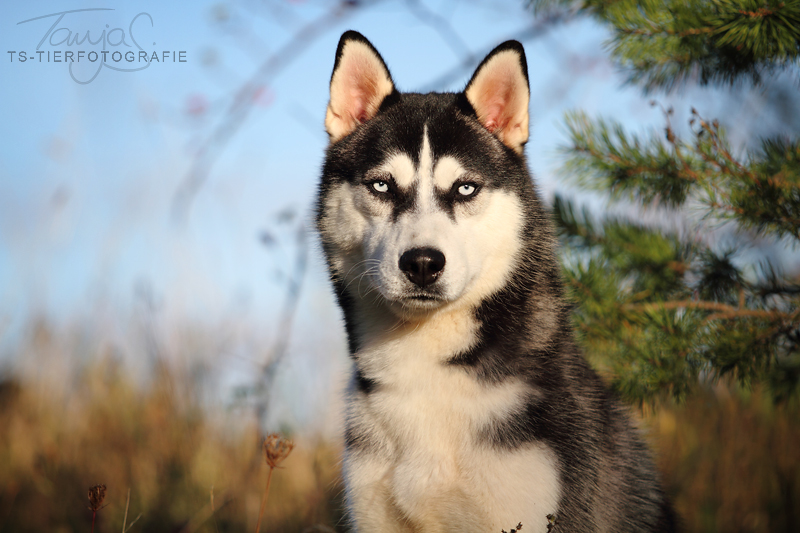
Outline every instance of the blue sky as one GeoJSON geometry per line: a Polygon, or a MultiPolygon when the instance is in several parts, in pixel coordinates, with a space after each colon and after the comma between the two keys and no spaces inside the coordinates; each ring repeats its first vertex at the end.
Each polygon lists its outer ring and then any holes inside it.
{"type": "MultiPolygon", "coordinates": [[[[217,364],[233,382],[246,382],[257,367],[260,345],[273,337],[293,252],[290,228],[309,217],[327,138],[322,125],[335,47],[342,32],[353,28],[366,35],[383,55],[400,90],[420,90],[460,64],[466,54],[480,54],[530,26],[534,20],[518,1],[377,1],[328,22],[332,1],[151,2],[74,1],[4,2],[1,9],[0,159],[0,349],[11,350],[33,315],[44,315],[57,324],[127,322],[136,310],[143,287],[153,295],[163,329],[187,322],[207,325],[210,330],[232,321],[248,332],[217,364]],[[173,200],[201,148],[221,125],[237,93],[262,64],[285,46],[301,28],[320,18],[327,21],[278,75],[267,79],[243,123],[218,153],[182,224],[172,218],[173,200]],[[55,63],[55,51],[100,51],[103,45],[75,44],[73,38],[97,41],[105,29],[109,52],[135,50],[132,40],[148,51],[185,51],[186,62],[153,63],[148,69],[125,73],[103,68],[90,84],[75,82],[66,63],[55,63]],[[56,17],[20,22],[66,10],[111,9],[68,13],[51,29],[56,17]],[[301,218],[282,225],[279,214],[291,208],[301,218]],[[51,62],[39,62],[36,47],[46,37],[39,50],[53,53],[51,62]],[[278,243],[267,249],[258,238],[267,231],[278,243]],[[20,51],[38,59],[20,63],[20,51]]],[[[561,136],[557,126],[564,110],[577,105],[592,110],[616,101],[617,115],[651,111],[635,90],[624,90],[601,51],[604,33],[586,21],[559,28],[543,38],[526,42],[532,86],[532,135],[528,150],[532,168],[546,188],[553,185],[554,150],[561,136]]],[[[341,321],[315,244],[291,340],[289,362],[279,385],[285,392],[311,386],[317,392],[287,417],[302,420],[319,416],[346,358],[341,321]]],[[[92,78],[95,63],[73,65],[73,75],[82,81],[92,78]]],[[[446,90],[460,90],[473,70],[460,70],[446,90]]]]}
{"type": "MultiPolygon", "coordinates": [[[[291,268],[292,246],[290,228],[309,217],[327,138],[322,127],[329,79],[338,38],[347,28],[363,32],[381,52],[401,90],[420,90],[455,68],[469,55],[479,55],[530,27],[535,18],[516,0],[371,1],[339,18],[328,18],[278,74],[263,80],[243,123],[220,149],[182,222],[176,223],[171,213],[176,192],[187,176],[199,151],[223,123],[235,96],[265,60],[276,55],[303,27],[325,15],[335,3],[317,0],[204,2],[106,1],[5,2],[0,9],[0,78],[0,293],[0,348],[7,347],[33,314],[44,314],[57,323],[92,319],[98,312],[127,317],[145,286],[155,296],[163,321],[215,324],[233,318],[266,339],[273,335],[287,268],[291,268]],[[96,41],[105,32],[109,52],[135,50],[132,39],[149,52],[170,52],[169,60],[132,73],[103,69],[91,83],[76,83],[90,79],[96,63],[73,64],[37,60],[20,62],[20,51],[37,58],[37,44],[41,52],[101,50],[101,44],[68,44],[75,36],[96,41]],[[63,11],[108,8],[66,14],[49,34],[56,17],[19,22],[63,11]],[[288,208],[300,214],[296,221],[280,222],[288,208]],[[267,249],[259,238],[267,232],[277,243],[267,249]],[[185,51],[185,62],[170,61],[178,51],[185,51]]],[[[530,166],[546,195],[559,186],[557,147],[564,142],[563,112],[574,108],[613,117],[637,130],[662,126],[662,116],[636,88],[627,87],[604,53],[605,31],[585,19],[558,26],[538,38],[525,41],[531,84],[531,137],[527,149],[530,166]]],[[[323,346],[328,352],[345,353],[341,323],[315,246],[292,338],[295,378],[287,378],[285,387],[295,386],[310,367],[319,375],[335,370],[314,356],[323,346]]],[[[677,109],[688,119],[688,107],[714,103],[713,94],[697,93],[677,109]]],[[[460,90],[473,71],[462,69],[443,90],[460,90]]]]}
{"type": "MultiPolygon", "coordinates": [[[[245,294],[255,310],[268,314],[275,303],[274,257],[259,244],[258,235],[274,223],[274,215],[289,206],[308,215],[326,140],[322,125],[333,53],[340,33],[349,27],[362,31],[380,49],[401,89],[418,90],[459,64],[465,51],[448,45],[436,29],[418,18],[403,2],[384,2],[358,10],[325,28],[279,75],[266,81],[261,98],[215,160],[184,224],[174,224],[170,216],[172,198],[191,167],[194,154],[222,122],[233,97],[264,59],[285,45],[297,30],[324,13],[332,2],[275,2],[272,11],[252,3],[166,3],[142,1],[4,3],[2,42],[2,144],[0,148],[0,314],[10,321],[22,320],[30,312],[44,312],[56,318],[84,311],[88,301],[101,298],[123,307],[129,304],[135,283],[148,282],[177,315],[214,319],[245,294]],[[105,27],[111,53],[123,34],[157,53],[185,51],[186,62],[153,63],[147,70],[123,73],[104,68],[90,84],[75,83],[65,63],[55,63],[56,51],[99,51],[102,47],[63,43],[77,37],[97,41],[105,27]],[[36,45],[47,36],[39,51],[52,53],[53,60],[20,62],[20,50],[37,57],[36,45]],[[114,10],[67,13],[52,30],[56,17],[17,23],[57,12],[92,8],[114,10]]],[[[571,26],[566,45],[559,31],[528,50],[534,96],[531,162],[538,175],[547,180],[560,110],[578,100],[586,107],[601,98],[586,81],[599,76],[614,90],[617,84],[600,55],[592,70],[569,79],[560,74],[559,58],[547,51],[549,41],[560,55],[602,41],[602,33],[585,23],[571,26]]],[[[533,19],[518,2],[431,2],[423,7],[446,18],[464,46],[474,55],[523,30],[533,19]]],[[[87,80],[96,66],[85,61],[72,71],[78,79],[87,80]]],[[[472,72],[465,69],[447,89],[459,89],[472,72]]],[[[311,274],[319,281],[318,265],[311,274]]]]}
{"type": "MultiPolygon", "coordinates": [[[[402,2],[380,2],[330,24],[276,77],[266,81],[262,97],[212,165],[207,180],[194,199],[187,222],[173,225],[169,209],[176,190],[191,168],[194,153],[221,123],[235,93],[265,59],[283,46],[301,26],[325,13],[332,2],[275,2],[272,10],[249,3],[81,2],[5,3],[2,72],[3,141],[0,161],[0,313],[13,319],[35,311],[59,317],[84,309],[88,299],[105,298],[126,306],[133,284],[146,279],[179,313],[211,317],[239,295],[249,293],[253,307],[269,312],[271,256],[259,245],[257,235],[271,224],[271,216],[288,206],[308,214],[326,139],[322,126],[333,53],[340,33],[349,27],[363,31],[383,54],[400,88],[418,91],[458,64],[467,50],[474,55],[521,31],[534,20],[518,2],[423,2],[423,8],[448,19],[461,44],[452,46],[402,2]],[[104,68],[90,84],[75,83],[65,63],[55,63],[55,52],[100,50],[102,46],[68,45],[70,36],[97,41],[105,27],[111,53],[124,33],[149,50],[172,52],[167,61],[137,72],[118,72],[104,68]],[[36,56],[36,45],[47,36],[39,51],[53,53],[53,61],[20,61],[20,50],[36,56]],[[92,8],[114,9],[69,13],[51,30],[55,17],[17,23],[57,12],[92,8]],[[168,61],[176,51],[185,51],[186,63],[168,61]]],[[[598,49],[603,32],[580,22],[529,45],[534,124],[529,151],[532,167],[543,180],[548,180],[561,111],[577,103],[589,109],[616,92],[619,84],[598,49]],[[594,49],[596,56],[585,59],[585,73],[574,54],[594,49]],[[566,70],[563,60],[577,62],[566,70]]],[[[78,79],[87,80],[96,66],[85,61],[72,71],[78,79]]],[[[472,72],[464,70],[447,89],[459,89],[472,72]]],[[[634,97],[634,107],[646,108],[634,97]]]]}

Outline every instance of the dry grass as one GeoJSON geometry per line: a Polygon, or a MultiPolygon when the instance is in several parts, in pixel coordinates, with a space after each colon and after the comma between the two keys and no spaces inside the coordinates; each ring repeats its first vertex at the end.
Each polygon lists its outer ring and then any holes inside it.
{"type": "MultiPolygon", "coordinates": [[[[200,532],[255,531],[268,473],[260,439],[246,412],[218,412],[203,405],[192,378],[158,364],[146,386],[136,384],[129,371],[108,351],[71,335],[53,334],[41,325],[19,350],[27,369],[6,376],[0,387],[0,531],[27,532],[91,532],[92,516],[86,490],[101,483],[107,486],[104,502],[96,516],[95,532],[122,531],[124,522],[131,532],[200,532]]],[[[795,404],[775,407],[759,393],[744,397],[721,389],[698,393],[684,406],[667,405],[644,417],[659,454],[659,464],[687,532],[800,532],[800,410],[795,404]]],[[[295,438],[297,446],[273,474],[261,532],[342,531],[337,447],[295,438]]]]}
{"type": "Polygon", "coordinates": [[[720,533],[771,532],[795,533],[800,531],[800,407],[796,402],[775,406],[767,394],[756,392],[750,394],[732,393],[731,388],[720,386],[712,391],[699,391],[683,406],[663,406],[648,418],[658,454],[659,466],[686,532],[720,533]]]}
{"type": "MultiPolygon", "coordinates": [[[[262,441],[246,412],[212,413],[202,407],[186,378],[160,365],[148,386],[138,386],[114,357],[101,351],[88,357],[71,372],[24,372],[25,378],[5,376],[0,388],[0,531],[29,532],[90,532],[93,521],[86,490],[98,484],[106,484],[105,507],[98,511],[94,532],[121,531],[125,516],[127,490],[131,488],[127,524],[142,515],[129,531],[163,532],[194,531],[254,531],[268,468],[262,456],[262,441]]],[[[262,532],[300,532],[317,525],[333,525],[341,521],[338,480],[338,450],[326,443],[301,441],[273,476],[270,498],[264,514],[262,532]]],[[[38,330],[31,346],[24,347],[24,355],[46,365],[55,352],[68,358],[70,340],[52,338],[38,330]]],[[[60,366],[60,361],[50,360],[51,365],[60,366]]]]}

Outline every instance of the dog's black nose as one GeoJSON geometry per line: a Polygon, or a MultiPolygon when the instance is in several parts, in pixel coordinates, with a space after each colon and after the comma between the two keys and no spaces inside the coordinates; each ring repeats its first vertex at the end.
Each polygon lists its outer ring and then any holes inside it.
{"type": "Polygon", "coordinates": [[[445,265],[445,257],[443,253],[433,248],[414,248],[403,253],[399,260],[399,268],[407,277],[411,282],[420,287],[424,287],[433,283],[439,276],[443,270],[445,265]]]}

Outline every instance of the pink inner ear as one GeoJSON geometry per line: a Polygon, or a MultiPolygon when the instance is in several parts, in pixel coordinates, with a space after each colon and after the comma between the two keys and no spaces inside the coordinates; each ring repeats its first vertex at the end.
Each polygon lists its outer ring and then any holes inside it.
{"type": "Polygon", "coordinates": [[[478,109],[479,116],[482,120],[487,130],[493,133],[499,130],[503,130],[508,124],[512,117],[513,110],[509,109],[509,105],[513,97],[514,85],[513,80],[495,80],[487,84],[483,91],[482,104],[482,109],[478,109]]]}
{"type": "Polygon", "coordinates": [[[512,51],[503,51],[488,60],[486,64],[478,70],[465,90],[465,94],[475,111],[479,122],[491,133],[507,146],[521,153],[523,144],[528,140],[528,110],[529,92],[523,70],[521,70],[520,56],[512,51]]]}
{"type": "Polygon", "coordinates": [[[348,85],[350,85],[348,93],[348,101],[346,105],[347,112],[352,118],[360,123],[366,122],[374,110],[370,109],[374,104],[378,88],[374,78],[379,75],[373,66],[355,60],[348,68],[345,74],[348,85]]]}
{"type": "Polygon", "coordinates": [[[365,44],[356,42],[347,42],[343,50],[343,54],[331,80],[330,93],[331,98],[327,108],[325,126],[333,142],[352,132],[359,124],[366,123],[375,116],[383,99],[394,90],[392,81],[379,56],[365,44]]]}
{"type": "Polygon", "coordinates": [[[504,129],[507,125],[510,119],[509,115],[504,113],[507,100],[501,97],[496,96],[489,101],[484,109],[485,114],[483,118],[486,129],[493,133],[498,130],[504,129]]]}
{"type": "Polygon", "coordinates": [[[367,104],[366,106],[367,99],[363,91],[358,88],[353,88],[350,92],[350,101],[347,109],[349,114],[360,123],[364,123],[367,119],[367,104]]]}

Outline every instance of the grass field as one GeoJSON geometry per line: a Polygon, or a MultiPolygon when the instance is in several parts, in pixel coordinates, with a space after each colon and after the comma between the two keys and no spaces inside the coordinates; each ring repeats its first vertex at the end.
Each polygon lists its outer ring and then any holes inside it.
{"type": "MultiPolygon", "coordinates": [[[[87,494],[90,487],[104,483],[108,489],[94,527],[97,532],[122,531],[124,522],[129,532],[205,532],[254,531],[267,473],[252,413],[209,405],[197,389],[197,380],[164,364],[156,365],[151,379],[142,384],[109,348],[66,334],[56,334],[39,324],[19,347],[20,362],[0,380],[0,532],[91,532],[93,523],[87,494]]],[[[659,457],[659,466],[687,532],[800,532],[800,410],[795,404],[775,407],[758,392],[743,394],[719,385],[715,389],[698,390],[684,406],[662,405],[640,414],[659,457]]],[[[339,444],[295,436],[296,447],[273,476],[261,532],[344,531],[338,463],[339,444]]]]}

